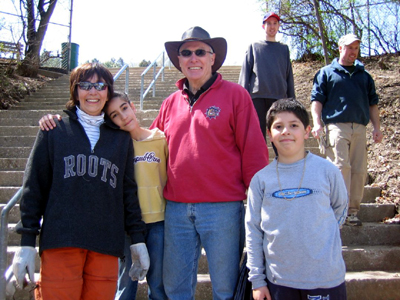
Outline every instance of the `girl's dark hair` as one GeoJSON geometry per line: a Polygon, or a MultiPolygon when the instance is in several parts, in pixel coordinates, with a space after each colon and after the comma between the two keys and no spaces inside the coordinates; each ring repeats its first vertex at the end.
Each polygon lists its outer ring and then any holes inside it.
{"type": "Polygon", "coordinates": [[[107,100],[110,100],[112,95],[114,94],[113,81],[113,77],[110,71],[105,67],[98,63],[86,63],[77,67],[71,72],[70,79],[70,100],[67,102],[66,107],[69,111],[70,110],[79,104],[78,93],[78,88],[77,84],[88,80],[95,75],[97,75],[98,79],[104,81],[108,85],[107,90],[107,100]]]}
{"type": "Polygon", "coordinates": [[[310,122],[308,113],[305,108],[300,102],[293,98],[287,98],[285,99],[281,99],[273,103],[267,114],[267,129],[270,130],[277,114],[284,112],[291,112],[301,121],[305,128],[309,126],[310,122]]]}
{"type": "Polygon", "coordinates": [[[131,102],[127,94],[125,93],[114,92],[112,96],[109,101],[107,101],[104,107],[104,109],[106,109],[110,103],[111,103],[113,99],[118,98],[119,98],[125,102],[130,103],[131,103],[131,102]]]}

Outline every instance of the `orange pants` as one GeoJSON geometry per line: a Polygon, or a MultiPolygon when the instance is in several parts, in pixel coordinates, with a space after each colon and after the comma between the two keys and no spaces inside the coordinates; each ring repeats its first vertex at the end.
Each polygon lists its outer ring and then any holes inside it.
{"type": "Polygon", "coordinates": [[[114,299],[118,275],[118,258],[79,248],[60,248],[56,249],[45,250],[41,255],[41,261],[40,278],[38,282],[38,287],[35,291],[35,300],[107,300],[114,299]]]}

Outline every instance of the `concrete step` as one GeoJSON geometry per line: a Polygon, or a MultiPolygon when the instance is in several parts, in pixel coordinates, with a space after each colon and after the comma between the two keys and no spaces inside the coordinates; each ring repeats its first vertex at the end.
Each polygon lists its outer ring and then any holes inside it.
{"type": "MultiPolygon", "coordinates": [[[[400,228],[398,225],[368,222],[364,222],[362,226],[346,226],[345,224],[341,230],[341,234],[342,242],[343,246],[357,246],[362,245],[366,246],[387,245],[391,245],[396,246],[400,245],[400,228]]],[[[400,272],[400,266],[399,269],[400,272]]]]}
{"type": "Polygon", "coordinates": [[[30,146],[21,147],[17,146],[13,147],[14,146],[9,147],[5,147],[3,146],[1,147],[0,148],[0,157],[5,158],[28,158],[32,147],[30,146]]]}
{"type": "Polygon", "coordinates": [[[37,122],[37,126],[0,126],[0,136],[8,136],[12,135],[19,136],[36,136],[38,132],[39,127],[37,122]]]}
{"type": "Polygon", "coordinates": [[[357,215],[359,219],[363,222],[382,222],[385,217],[390,217],[390,218],[394,217],[394,216],[396,212],[396,205],[394,204],[378,204],[366,203],[362,203],[360,207],[360,210],[357,215]]]}
{"type": "Polygon", "coordinates": [[[363,196],[362,203],[376,203],[376,198],[381,196],[381,189],[377,187],[367,186],[364,187],[364,192],[363,196]]]}
{"type": "Polygon", "coordinates": [[[1,115],[0,117],[0,126],[4,127],[9,126],[38,126],[38,118],[1,118],[1,115]]]}
{"type": "Polygon", "coordinates": [[[5,204],[16,194],[20,187],[10,186],[0,186],[0,202],[1,204],[5,204]]]}
{"type": "Polygon", "coordinates": [[[19,187],[22,186],[22,182],[24,173],[24,171],[0,171],[0,186],[15,186],[19,187]]]}
{"type": "Polygon", "coordinates": [[[347,272],[358,272],[367,270],[372,271],[400,272],[400,246],[345,246],[342,248],[343,252],[343,257],[346,264],[346,268],[347,272]]]}
{"type": "MultiPolygon", "coordinates": [[[[61,111],[63,110],[56,111],[49,109],[18,110],[15,110],[11,109],[9,110],[0,110],[0,123],[3,119],[4,118],[15,119],[19,118],[20,119],[35,119],[38,121],[43,115],[51,113],[58,113],[65,116],[65,114],[61,111]]],[[[36,125],[38,124],[37,122],[36,125]]]]}
{"type": "Polygon", "coordinates": [[[3,170],[9,170],[7,171],[14,170],[25,170],[26,165],[27,161],[27,158],[0,158],[0,171],[3,170]]]}
{"type": "Polygon", "coordinates": [[[399,294],[400,288],[400,272],[368,271],[361,272],[350,272],[346,273],[347,300],[399,300],[400,298],[399,294]]]}
{"type": "Polygon", "coordinates": [[[34,143],[36,136],[36,135],[32,136],[0,136],[0,144],[4,147],[32,147],[34,143]]]}

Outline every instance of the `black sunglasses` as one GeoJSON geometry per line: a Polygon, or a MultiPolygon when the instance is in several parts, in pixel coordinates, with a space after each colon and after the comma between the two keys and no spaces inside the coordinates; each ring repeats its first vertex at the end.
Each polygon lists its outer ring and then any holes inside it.
{"type": "Polygon", "coordinates": [[[88,82],[80,82],[76,84],[78,85],[80,89],[87,91],[91,90],[92,86],[93,87],[98,91],[101,91],[106,89],[108,85],[108,84],[101,82],[94,83],[88,82]]]}
{"type": "Polygon", "coordinates": [[[206,53],[214,54],[213,53],[212,51],[207,51],[203,49],[198,49],[194,51],[188,50],[183,50],[179,52],[180,55],[184,57],[190,57],[194,52],[197,57],[203,57],[207,54],[206,53]]]}

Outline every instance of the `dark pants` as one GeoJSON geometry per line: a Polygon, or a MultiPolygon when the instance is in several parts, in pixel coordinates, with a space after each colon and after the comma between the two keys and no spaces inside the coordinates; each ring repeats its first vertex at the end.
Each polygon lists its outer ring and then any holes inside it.
{"type": "Polygon", "coordinates": [[[310,290],[296,289],[278,285],[276,285],[267,280],[268,286],[271,296],[272,300],[326,300],[347,300],[345,281],[340,285],[336,287],[325,289],[321,288],[310,290]]]}
{"type": "MultiPolygon", "coordinates": [[[[252,100],[257,113],[260,125],[261,130],[265,139],[266,139],[266,119],[267,113],[270,108],[275,101],[277,101],[277,99],[260,98],[256,98],[252,100]]],[[[277,155],[277,151],[273,143],[271,143],[274,151],[276,156],[277,155]]]]}
{"type": "Polygon", "coordinates": [[[257,98],[253,99],[252,100],[257,113],[261,129],[264,137],[266,137],[266,116],[269,109],[272,105],[277,99],[257,98]]]}

